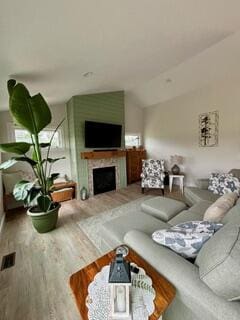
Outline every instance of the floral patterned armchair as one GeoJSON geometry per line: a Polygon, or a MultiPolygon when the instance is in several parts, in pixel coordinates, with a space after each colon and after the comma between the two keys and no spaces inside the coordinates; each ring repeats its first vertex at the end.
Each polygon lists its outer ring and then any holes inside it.
{"type": "Polygon", "coordinates": [[[164,194],[164,176],[165,178],[164,169],[164,160],[157,160],[149,159],[147,160],[142,160],[142,171],[141,176],[142,180],[141,181],[142,193],[144,193],[144,189],[147,188],[158,188],[162,189],[163,196],[164,194]]]}

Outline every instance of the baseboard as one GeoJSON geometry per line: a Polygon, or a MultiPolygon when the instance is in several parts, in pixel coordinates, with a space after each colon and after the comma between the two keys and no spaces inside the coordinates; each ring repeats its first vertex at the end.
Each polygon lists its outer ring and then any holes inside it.
{"type": "Polygon", "coordinates": [[[4,225],[5,219],[5,213],[4,211],[0,222],[0,235],[1,233],[4,225]]]}

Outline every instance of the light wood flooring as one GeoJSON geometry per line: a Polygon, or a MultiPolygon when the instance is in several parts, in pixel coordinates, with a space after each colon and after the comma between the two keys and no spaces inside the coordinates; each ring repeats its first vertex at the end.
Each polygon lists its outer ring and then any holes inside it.
{"type": "MultiPolygon", "coordinates": [[[[81,319],[75,304],[68,282],[70,275],[96,259],[101,255],[81,230],[76,223],[81,220],[109,209],[116,207],[133,200],[142,197],[139,184],[132,184],[126,188],[116,191],[105,193],[91,198],[86,201],[82,201],[74,200],[63,203],[60,213],[58,225],[57,229],[47,234],[38,234],[33,228],[30,220],[23,210],[9,213],[2,232],[0,236],[0,259],[5,255],[16,251],[16,259],[15,266],[0,272],[0,320],[77,320],[81,319]]],[[[169,193],[165,195],[181,199],[181,195],[177,192],[169,193]]],[[[161,195],[161,190],[154,190],[145,192],[148,194],[161,195]]]]}

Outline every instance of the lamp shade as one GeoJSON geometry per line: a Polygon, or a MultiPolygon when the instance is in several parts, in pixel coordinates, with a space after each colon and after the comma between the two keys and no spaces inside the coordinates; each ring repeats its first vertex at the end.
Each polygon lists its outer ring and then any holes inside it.
{"type": "Polygon", "coordinates": [[[182,156],[178,155],[172,155],[171,157],[170,155],[170,160],[172,164],[176,164],[180,165],[184,163],[183,162],[184,158],[182,156]]]}

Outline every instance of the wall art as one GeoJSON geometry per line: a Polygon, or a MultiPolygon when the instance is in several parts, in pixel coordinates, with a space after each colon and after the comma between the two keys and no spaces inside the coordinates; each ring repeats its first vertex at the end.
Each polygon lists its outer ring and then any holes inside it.
{"type": "Polygon", "coordinates": [[[214,147],[218,146],[219,124],[219,113],[218,111],[214,111],[212,112],[204,113],[199,115],[199,146],[202,147],[214,147]]]}

